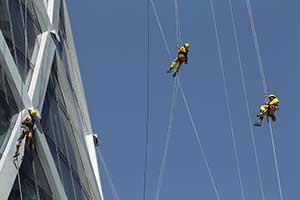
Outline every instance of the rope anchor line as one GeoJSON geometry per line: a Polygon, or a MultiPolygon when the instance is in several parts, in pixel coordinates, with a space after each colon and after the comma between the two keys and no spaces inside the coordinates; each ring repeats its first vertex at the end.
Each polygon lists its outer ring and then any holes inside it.
{"type": "MultiPolygon", "coordinates": [[[[249,20],[250,25],[252,33],[252,37],[254,44],[256,52],[256,55],[259,67],[260,77],[262,82],[264,93],[265,94],[267,94],[268,93],[267,84],[264,71],[261,53],[257,35],[255,25],[255,23],[251,6],[251,4],[250,0],[245,0],[246,2],[247,9],[249,20]]],[[[283,200],[282,188],[281,184],[280,175],[279,169],[277,156],[275,143],[274,138],[274,136],[271,122],[269,122],[269,129],[271,138],[273,155],[274,157],[274,161],[276,172],[276,176],[277,180],[280,199],[283,200]]]]}

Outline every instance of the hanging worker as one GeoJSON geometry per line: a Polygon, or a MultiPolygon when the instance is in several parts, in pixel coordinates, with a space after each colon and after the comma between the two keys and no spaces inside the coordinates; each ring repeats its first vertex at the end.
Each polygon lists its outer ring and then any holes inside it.
{"type": "Polygon", "coordinates": [[[176,69],[176,70],[174,74],[173,73],[173,77],[176,77],[177,73],[179,72],[180,68],[183,63],[183,61],[186,65],[188,62],[188,57],[187,57],[189,50],[188,50],[190,46],[189,43],[185,43],[182,47],[178,48],[178,51],[177,56],[171,64],[169,69],[168,69],[167,73],[171,73],[171,72],[175,67],[176,69]]]}
{"type": "Polygon", "coordinates": [[[253,125],[257,126],[261,126],[264,116],[268,117],[267,118],[268,123],[269,121],[269,117],[271,117],[272,121],[275,122],[276,120],[275,112],[279,109],[279,99],[273,94],[269,94],[266,99],[266,100],[265,104],[260,107],[260,113],[256,116],[259,118],[257,122],[253,125]]]}
{"type": "Polygon", "coordinates": [[[18,139],[17,140],[16,147],[16,151],[14,156],[13,157],[13,158],[17,158],[20,153],[19,154],[19,149],[21,145],[22,141],[25,137],[29,139],[32,139],[34,132],[33,132],[35,128],[35,124],[37,120],[37,111],[34,109],[28,111],[29,113],[23,120],[21,123],[22,132],[18,139]]]}

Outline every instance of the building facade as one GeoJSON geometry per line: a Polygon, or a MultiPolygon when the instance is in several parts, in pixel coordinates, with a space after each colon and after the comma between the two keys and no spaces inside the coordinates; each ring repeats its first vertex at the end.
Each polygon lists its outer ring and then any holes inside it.
{"type": "Polygon", "coordinates": [[[94,139],[82,84],[65,0],[0,0],[0,143],[0,199],[18,199],[59,200],[63,199],[78,200],[103,200],[94,139]],[[40,116],[35,133],[35,149],[28,148],[23,141],[19,158],[15,166],[13,159],[16,141],[21,132],[20,123],[31,108],[35,108],[40,116]]]}

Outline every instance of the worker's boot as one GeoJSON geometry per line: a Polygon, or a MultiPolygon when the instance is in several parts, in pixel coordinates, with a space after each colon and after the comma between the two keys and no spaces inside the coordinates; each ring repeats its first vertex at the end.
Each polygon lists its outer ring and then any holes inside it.
{"type": "Polygon", "coordinates": [[[256,126],[261,126],[262,125],[263,117],[259,117],[259,120],[253,125],[256,126]]]}
{"type": "Polygon", "coordinates": [[[171,73],[172,69],[173,68],[169,68],[166,72],[167,73],[171,73]]]}
{"type": "Polygon", "coordinates": [[[260,115],[258,121],[253,125],[256,126],[261,126],[262,122],[263,119],[265,119],[261,116],[260,115]]]}
{"type": "Polygon", "coordinates": [[[175,78],[178,72],[177,69],[176,71],[173,75],[174,79],[175,78]]]}
{"type": "Polygon", "coordinates": [[[262,121],[259,121],[255,123],[254,126],[261,126],[262,125],[262,121]]]}

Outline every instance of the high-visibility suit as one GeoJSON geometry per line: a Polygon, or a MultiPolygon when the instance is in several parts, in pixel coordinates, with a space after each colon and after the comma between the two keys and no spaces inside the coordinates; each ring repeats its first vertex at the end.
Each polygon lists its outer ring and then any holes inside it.
{"type": "Polygon", "coordinates": [[[174,68],[176,68],[176,72],[173,75],[174,78],[178,72],[179,71],[182,64],[185,63],[187,64],[188,60],[188,57],[187,57],[189,50],[188,50],[190,45],[187,43],[185,44],[181,47],[178,50],[177,56],[171,64],[169,70],[166,72],[170,73],[174,68]]]}
{"type": "Polygon", "coordinates": [[[271,117],[272,121],[275,122],[276,120],[275,112],[279,109],[279,99],[275,96],[271,96],[271,98],[269,97],[266,103],[267,104],[261,105],[260,109],[260,113],[256,116],[260,118],[259,119],[257,123],[255,123],[255,126],[261,126],[262,121],[265,115],[267,117],[267,121],[269,121],[269,117],[271,117]]]}

